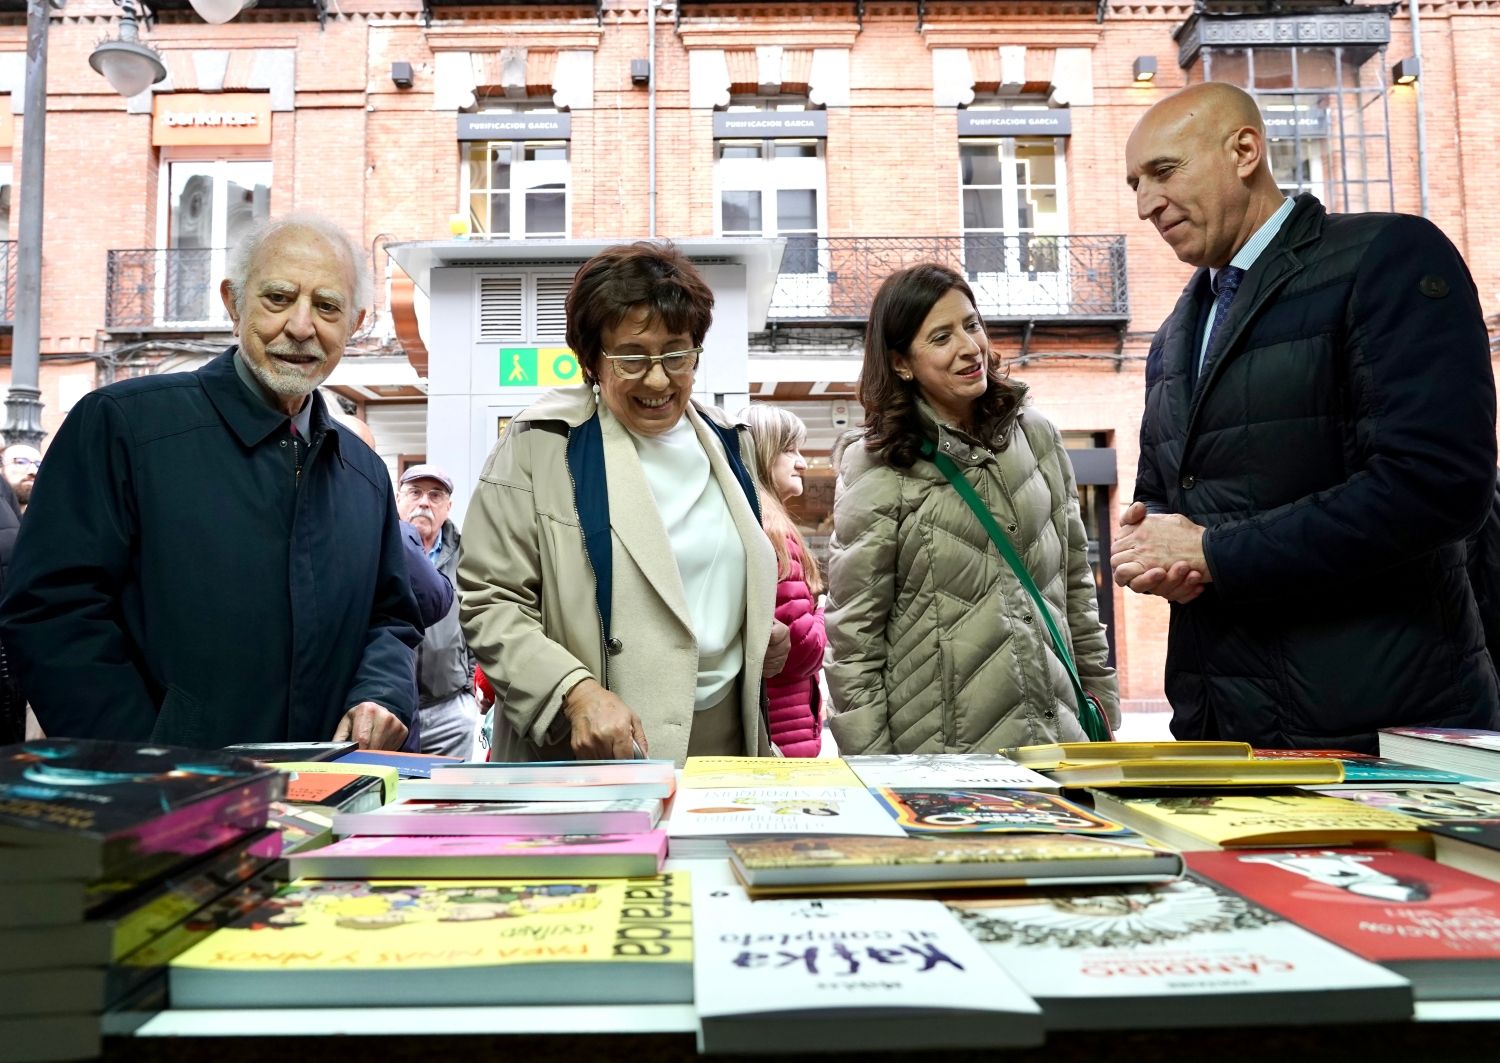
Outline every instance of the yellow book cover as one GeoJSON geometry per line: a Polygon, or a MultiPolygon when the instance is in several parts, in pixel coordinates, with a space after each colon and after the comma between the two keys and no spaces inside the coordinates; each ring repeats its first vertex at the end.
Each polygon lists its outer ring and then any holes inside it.
{"type": "Polygon", "coordinates": [[[1243,760],[1221,758],[1200,760],[1171,760],[1064,762],[1046,770],[1053,780],[1065,786],[1176,787],[1261,786],[1275,787],[1336,784],[1343,782],[1344,770],[1340,761],[1327,759],[1243,760]]]}
{"type": "Polygon", "coordinates": [[[268,765],[283,772],[300,774],[315,773],[326,773],[374,776],[380,778],[382,782],[383,803],[389,803],[395,798],[400,779],[395,768],[383,766],[353,763],[323,762],[289,762],[275,763],[268,765]]]}
{"type": "Polygon", "coordinates": [[[1143,833],[1186,851],[1255,847],[1368,845],[1393,846],[1421,853],[1431,852],[1431,840],[1414,818],[1338,798],[1291,792],[1259,795],[1194,793],[1168,796],[1132,796],[1095,791],[1095,808],[1101,814],[1111,816],[1143,833]]]}
{"type": "Polygon", "coordinates": [[[1076,742],[1002,748],[997,752],[1019,764],[1035,770],[1046,771],[1057,764],[1078,762],[1177,759],[1250,759],[1253,751],[1248,743],[1211,741],[1167,742],[1076,742]]]}
{"type": "Polygon", "coordinates": [[[169,974],[175,1007],[326,1006],[680,1002],[691,1000],[692,929],[688,875],[679,872],[638,879],[580,880],[297,880],[172,961],[169,974]]]}
{"type": "Polygon", "coordinates": [[[863,790],[865,786],[842,759],[810,758],[690,757],[685,761],[681,783],[683,789],[815,788],[820,789],[843,787],[863,790]]]}

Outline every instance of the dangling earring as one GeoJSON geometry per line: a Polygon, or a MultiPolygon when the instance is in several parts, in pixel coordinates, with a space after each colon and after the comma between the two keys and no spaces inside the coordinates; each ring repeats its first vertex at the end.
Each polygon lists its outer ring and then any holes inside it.
{"type": "Polygon", "coordinates": [[[601,390],[599,384],[596,381],[592,386],[592,393],[597,406],[600,401],[601,390]]]}

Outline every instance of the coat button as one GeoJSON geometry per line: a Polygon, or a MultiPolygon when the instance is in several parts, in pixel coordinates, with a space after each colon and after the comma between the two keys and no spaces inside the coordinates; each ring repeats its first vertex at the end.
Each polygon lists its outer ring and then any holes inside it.
{"type": "Polygon", "coordinates": [[[619,654],[623,649],[623,644],[619,638],[611,637],[606,640],[606,652],[611,656],[619,654]]]}
{"type": "Polygon", "coordinates": [[[1034,618],[1032,614],[1028,613],[1023,615],[1022,618],[1023,622],[1027,624],[1033,624],[1034,618]]]}
{"type": "Polygon", "coordinates": [[[1016,532],[1018,528],[1018,524],[1015,522],[1011,522],[1006,525],[1006,530],[1012,533],[1016,532]]]}
{"type": "Polygon", "coordinates": [[[1182,476],[1180,483],[1180,487],[1185,490],[1190,490],[1194,488],[1196,484],[1195,477],[1190,474],[1182,476]]]}

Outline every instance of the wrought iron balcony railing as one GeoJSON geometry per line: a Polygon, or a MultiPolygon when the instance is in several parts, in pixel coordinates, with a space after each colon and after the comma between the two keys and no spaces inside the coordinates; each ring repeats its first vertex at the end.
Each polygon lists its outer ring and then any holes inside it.
{"type": "Polygon", "coordinates": [[[14,325],[16,292],[16,241],[0,240],[0,325],[10,327],[14,325]]]}
{"type": "Polygon", "coordinates": [[[230,326],[217,288],[225,273],[226,250],[219,248],[158,248],[108,251],[106,328],[123,330],[138,329],[226,330],[230,326]]]}
{"type": "Polygon", "coordinates": [[[1022,235],[994,233],[969,233],[960,235],[893,237],[788,237],[768,316],[772,324],[863,324],[880,283],[894,271],[923,262],[938,262],[962,272],[975,292],[981,314],[989,321],[1116,323],[1128,318],[1125,241],[1122,235],[1022,235]]]}

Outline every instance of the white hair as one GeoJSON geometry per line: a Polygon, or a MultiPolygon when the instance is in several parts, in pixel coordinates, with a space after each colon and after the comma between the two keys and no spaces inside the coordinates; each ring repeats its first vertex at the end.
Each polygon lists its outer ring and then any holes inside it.
{"type": "Polygon", "coordinates": [[[252,228],[230,251],[226,266],[227,278],[236,306],[242,308],[253,262],[260,248],[271,238],[288,229],[303,229],[311,231],[325,239],[348,259],[354,276],[353,305],[350,309],[351,316],[370,306],[373,296],[373,283],[362,249],[342,227],[326,218],[311,212],[296,212],[262,221],[252,228]]]}

